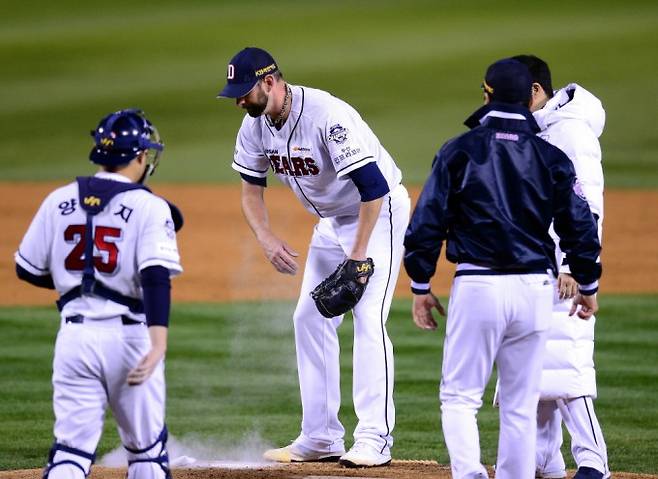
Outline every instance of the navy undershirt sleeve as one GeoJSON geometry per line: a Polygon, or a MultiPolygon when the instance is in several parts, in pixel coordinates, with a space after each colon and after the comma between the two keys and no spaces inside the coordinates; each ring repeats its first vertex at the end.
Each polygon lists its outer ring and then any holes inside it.
{"type": "Polygon", "coordinates": [[[375,162],[371,162],[359,168],[348,173],[348,175],[352,180],[356,186],[360,194],[362,202],[372,201],[385,195],[390,191],[388,184],[386,180],[375,162]]]}
{"type": "Polygon", "coordinates": [[[265,187],[267,186],[267,178],[254,177],[254,176],[247,175],[243,173],[240,173],[241,178],[245,181],[251,184],[257,185],[265,187]]]}
{"type": "Polygon", "coordinates": [[[41,275],[35,275],[31,273],[16,263],[16,273],[18,278],[27,282],[35,286],[48,289],[55,289],[54,283],[51,274],[41,275]]]}
{"type": "Polygon", "coordinates": [[[169,270],[162,266],[150,266],[140,271],[143,294],[143,300],[147,326],[159,325],[167,327],[169,322],[169,317],[171,298],[170,291],[171,287],[169,270]]]}

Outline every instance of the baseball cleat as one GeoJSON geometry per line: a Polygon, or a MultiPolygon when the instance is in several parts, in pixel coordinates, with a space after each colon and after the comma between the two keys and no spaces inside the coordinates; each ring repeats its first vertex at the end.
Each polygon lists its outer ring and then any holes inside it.
{"type": "Polygon", "coordinates": [[[604,473],[601,472],[596,469],[589,467],[583,466],[579,467],[573,479],[601,479],[604,477],[604,473]]]}
{"type": "Polygon", "coordinates": [[[391,456],[387,447],[384,453],[380,452],[380,450],[369,444],[361,441],[355,443],[349,451],[340,458],[339,462],[342,466],[351,468],[366,467],[373,467],[386,466],[391,463],[391,456]]]}
{"type": "Polygon", "coordinates": [[[344,450],[335,452],[317,451],[306,448],[296,443],[293,443],[285,447],[267,450],[263,455],[264,459],[271,461],[284,463],[301,462],[337,462],[344,453],[344,450]]]}

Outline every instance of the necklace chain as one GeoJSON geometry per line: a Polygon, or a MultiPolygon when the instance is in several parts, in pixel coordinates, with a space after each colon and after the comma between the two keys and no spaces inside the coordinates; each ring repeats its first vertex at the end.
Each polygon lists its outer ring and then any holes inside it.
{"type": "Polygon", "coordinates": [[[284,117],[285,112],[290,102],[292,94],[290,87],[286,83],[286,93],[283,102],[282,107],[276,119],[271,118],[271,123],[278,126],[282,124],[284,117]]]}

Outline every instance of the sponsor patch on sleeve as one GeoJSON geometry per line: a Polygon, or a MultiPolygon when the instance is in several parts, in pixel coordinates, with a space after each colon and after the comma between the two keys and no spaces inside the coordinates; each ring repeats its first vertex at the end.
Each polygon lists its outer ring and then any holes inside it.
{"type": "Polygon", "coordinates": [[[361,148],[353,148],[349,145],[341,148],[341,153],[334,157],[333,160],[336,165],[340,165],[343,161],[351,159],[353,161],[358,158],[353,158],[361,152],[361,148]]]}
{"type": "Polygon", "coordinates": [[[178,256],[178,249],[174,244],[161,242],[156,245],[156,250],[158,253],[167,257],[178,256]]]}

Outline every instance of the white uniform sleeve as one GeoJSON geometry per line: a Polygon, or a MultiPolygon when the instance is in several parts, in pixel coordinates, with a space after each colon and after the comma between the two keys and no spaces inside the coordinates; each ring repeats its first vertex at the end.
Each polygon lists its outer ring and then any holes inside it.
{"type": "Polygon", "coordinates": [[[166,202],[160,198],[153,196],[152,201],[149,201],[149,206],[142,228],[137,247],[137,262],[139,271],[151,266],[162,266],[168,268],[172,277],[182,272],[176,239],[176,235],[170,210],[166,202]]]}
{"type": "Polygon", "coordinates": [[[50,207],[50,196],[43,201],[20,244],[18,251],[14,254],[16,263],[29,272],[34,275],[43,276],[51,273],[50,268],[50,247],[53,233],[50,224],[50,214],[54,214],[50,207]]]}
{"type": "Polygon", "coordinates": [[[328,118],[325,127],[325,139],[333,165],[339,178],[343,177],[352,171],[361,167],[370,162],[375,162],[376,160],[372,145],[367,141],[367,132],[363,130],[369,127],[359,118],[357,112],[352,112],[346,107],[338,105],[328,118]]]}
{"type": "Polygon", "coordinates": [[[269,160],[264,152],[257,121],[253,121],[250,117],[245,116],[237,137],[232,168],[237,171],[246,175],[261,178],[266,178],[269,168],[269,160]]]}

